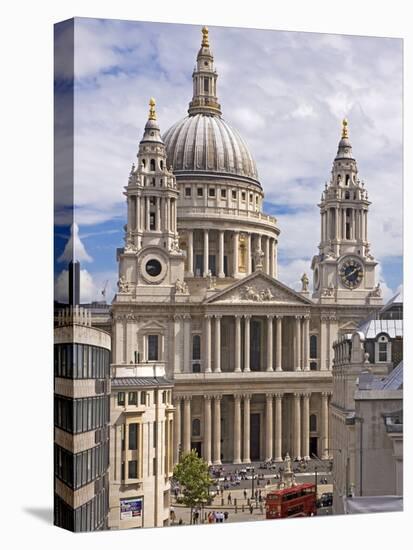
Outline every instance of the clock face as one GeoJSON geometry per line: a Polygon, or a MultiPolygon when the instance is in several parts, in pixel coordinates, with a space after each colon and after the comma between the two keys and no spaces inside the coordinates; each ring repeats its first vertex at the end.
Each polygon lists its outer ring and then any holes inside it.
{"type": "Polygon", "coordinates": [[[156,259],[150,259],[146,264],[146,271],[149,276],[153,277],[157,277],[161,273],[162,269],[161,263],[156,259]]]}
{"type": "Polygon", "coordinates": [[[339,272],[342,284],[346,287],[352,289],[358,287],[360,284],[364,273],[362,264],[358,260],[353,258],[349,258],[342,263],[339,272]]]}

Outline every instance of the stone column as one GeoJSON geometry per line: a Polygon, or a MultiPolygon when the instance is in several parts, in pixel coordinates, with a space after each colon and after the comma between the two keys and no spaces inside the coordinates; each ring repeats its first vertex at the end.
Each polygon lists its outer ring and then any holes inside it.
{"type": "Polygon", "coordinates": [[[239,248],[239,232],[235,231],[233,235],[233,276],[235,279],[238,275],[238,266],[239,260],[238,256],[239,248]]]}
{"type": "Polygon", "coordinates": [[[276,276],[275,275],[275,239],[271,238],[270,241],[270,264],[269,275],[272,277],[276,276]]]}
{"type": "Polygon", "coordinates": [[[241,396],[238,394],[234,394],[234,424],[233,428],[234,432],[233,449],[233,460],[234,464],[238,464],[242,463],[241,456],[241,396]]]}
{"type": "Polygon", "coordinates": [[[136,198],[136,221],[135,226],[136,230],[140,231],[141,229],[141,199],[140,195],[137,195],[136,198]]]}
{"type": "Polygon", "coordinates": [[[235,315],[235,372],[241,372],[241,316],[239,315],[235,315]]]}
{"type": "Polygon", "coordinates": [[[309,333],[310,325],[310,321],[309,316],[304,317],[303,330],[303,369],[304,371],[308,371],[310,370],[309,359],[310,351],[309,347],[310,337],[309,333]]]}
{"type": "Polygon", "coordinates": [[[170,225],[169,206],[170,198],[168,197],[165,198],[164,213],[164,220],[165,230],[168,232],[170,232],[170,225]]]}
{"type": "Polygon", "coordinates": [[[269,315],[267,315],[267,366],[266,370],[268,371],[272,371],[273,369],[273,316],[269,315]]]}
{"type": "Polygon", "coordinates": [[[280,392],[275,395],[275,461],[282,461],[282,400],[283,396],[280,392]]]}
{"type": "Polygon", "coordinates": [[[270,238],[267,236],[265,239],[265,272],[268,274],[270,274],[270,238]]]}
{"type": "Polygon", "coordinates": [[[250,456],[250,403],[251,395],[244,395],[244,427],[243,451],[243,463],[251,463],[250,456]]]}
{"type": "Polygon", "coordinates": [[[156,210],[156,214],[155,223],[156,231],[160,231],[161,229],[161,199],[160,197],[156,197],[155,200],[156,210]]]}
{"type": "Polygon", "coordinates": [[[173,454],[174,458],[173,459],[175,464],[179,462],[179,456],[181,448],[181,397],[175,397],[174,402],[175,409],[174,414],[174,449],[173,454]]]}
{"type": "Polygon", "coordinates": [[[252,264],[251,235],[250,233],[246,233],[246,249],[247,255],[246,274],[248,275],[252,273],[252,268],[251,264],[252,264]]]}
{"type": "Polygon", "coordinates": [[[320,318],[320,370],[327,370],[328,343],[327,342],[327,324],[329,321],[329,317],[326,315],[321,315],[320,318]]]}
{"type": "Polygon", "coordinates": [[[277,316],[276,321],[276,371],[282,371],[282,320],[283,318],[281,316],[277,316]]]}
{"type": "Polygon", "coordinates": [[[250,370],[250,323],[251,315],[245,315],[244,318],[245,319],[244,326],[244,372],[249,372],[250,370]]]}
{"type": "Polygon", "coordinates": [[[225,277],[224,268],[224,230],[219,230],[219,237],[218,242],[219,246],[218,261],[218,276],[219,278],[223,278],[225,277]]]}
{"type": "Polygon", "coordinates": [[[190,355],[191,347],[191,316],[188,314],[184,314],[183,318],[184,322],[184,334],[183,357],[183,368],[184,372],[190,373],[192,369],[191,368],[191,353],[190,355]]]}
{"type": "Polygon", "coordinates": [[[145,198],[146,214],[145,219],[146,217],[146,230],[149,231],[150,229],[150,199],[147,195],[145,198]]]}
{"type": "Polygon", "coordinates": [[[321,459],[328,459],[329,455],[328,425],[328,414],[329,410],[328,403],[329,392],[322,392],[321,397],[321,434],[322,432],[321,439],[322,448],[321,459]]]}
{"type": "Polygon", "coordinates": [[[188,236],[188,243],[187,252],[188,256],[187,261],[187,275],[188,277],[192,277],[194,276],[193,265],[193,231],[189,230],[187,234],[188,236]]]}
{"type": "Polygon", "coordinates": [[[295,320],[295,333],[294,346],[295,350],[294,371],[298,371],[301,370],[301,317],[296,315],[295,320]]]}
{"type": "Polygon", "coordinates": [[[203,275],[205,278],[208,274],[209,268],[209,231],[208,229],[204,229],[204,244],[203,259],[204,257],[203,266],[204,270],[203,275]]]}
{"type": "Polygon", "coordinates": [[[182,373],[182,360],[181,353],[182,319],[182,315],[174,315],[174,373],[182,373]]]}
{"type": "Polygon", "coordinates": [[[214,395],[214,434],[213,457],[213,464],[217,465],[221,464],[221,401],[222,395],[214,395]]]}
{"type": "Polygon", "coordinates": [[[191,396],[187,395],[183,397],[184,401],[184,424],[183,429],[184,427],[183,442],[183,453],[186,454],[191,451],[191,396]]]}
{"type": "Polygon", "coordinates": [[[205,363],[204,372],[211,373],[211,315],[206,315],[204,319],[205,335],[205,352],[204,350],[205,363]]]}
{"type": "Polygon", "coordinates": [[[221,372],[221,315],[215,315],[215,353],[214,360],[215,358],[214,372],[221,372]]]}
{"type": "Polygon", "coordinates": [[[266,460],[270,460],[273,456],[272,451],[273,453],[273,394],[266,394],[266,414],[265,412],[266,429],[265,454],[266,460]]]}
{"type": "Polygon", "coordinates": [[[301,459],[301,416],[300,397],[301,397],[299,393],[294,393],[293,396],[293,449],[293,458],[301,459]]]}
{"type": "Polygon", "coordinates": [[[309,424],[309,418],[310,414],[309,411],[310,397],[310,393],[303,393],[302,395],[303,399],[302,404],[302,448],[301,450],[303,458],[309,459],[309,439],[310,435],[309,424]]]}
{"type": "Polygon", "coordinates": [[[211,425],[211,396],[207,394],[204,397],[204,443],[203,450],[204,460],[209,464],[211,464],[211,432],[212,434],[211,425]]]}

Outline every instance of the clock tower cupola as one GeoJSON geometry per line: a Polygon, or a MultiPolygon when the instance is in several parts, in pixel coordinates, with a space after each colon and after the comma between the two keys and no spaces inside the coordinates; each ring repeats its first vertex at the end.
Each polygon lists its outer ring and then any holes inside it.
{"type": "Polygon", "coordinates": [[[348,120],[343,119],[341,137],[333,164],[330,181],[326,183],[320,200],[321,230],[319,253],[312,259],[314,298],[323,303],[377,304],[381,302],[381,291],[375,280],[375,268],[377,263],[371,253],[368,237],[368,212],[370,204],[364,182],[359,180],[357,164],[349,138],[348,120]]]}

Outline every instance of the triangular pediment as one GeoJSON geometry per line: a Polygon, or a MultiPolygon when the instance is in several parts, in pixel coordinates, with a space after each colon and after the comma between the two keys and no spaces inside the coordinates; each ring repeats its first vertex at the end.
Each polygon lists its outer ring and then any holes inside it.
{"type": "Polygon", "coordinates": [[[216,293],[208,298],[204,303],[241,303],[252,304],[256,303],[267,304],[306,305],[312,304],[313,302],[299,293],[277,280],[262,272],[255,272],[245,278],[234,283],[225,289],[216,293]]]}

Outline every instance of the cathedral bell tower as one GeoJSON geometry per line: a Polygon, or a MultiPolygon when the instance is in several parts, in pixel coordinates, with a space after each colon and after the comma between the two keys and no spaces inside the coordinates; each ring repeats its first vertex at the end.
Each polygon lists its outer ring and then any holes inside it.
{"type": "Polygon", "coordinates": [[[319,206],[321,217],[321,235],[318,255],[313,257],[312,263],[314,292],[313,297],[322,303],[381,304],[381,287],[375,283],[375,267],[377,263],[371,253],[367,235],[368,208],[370,204],[364,184],[358,177],[358,171],[348,133],[348,121],[344,119],[342,125],[342,134],[338,146],[337,154],[334,160],[329,184],[326,183],[319,206]]]}
{"type": "Polygon", "coordinates": [[[174,294],[178,287],[180,293],[187,294],[183,285],[185,253],[179,248],[177,225],[177,201],[179,193],[172,170],[168,168],[165,146],[162,140],[155,110],[155,101],[151,97],[148,121],[145,126],[144,134],[139,146],[137,167],[133,165],[129,176],[129,180],[124,193],[127,199],[127,223],[125,227],[125,247],[118,250],[119,269],[118,296],[125,294],[145,301],[145,295],[152,300],[161,299],[174,294]]]}

